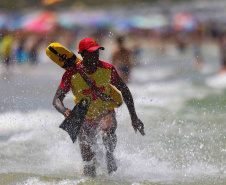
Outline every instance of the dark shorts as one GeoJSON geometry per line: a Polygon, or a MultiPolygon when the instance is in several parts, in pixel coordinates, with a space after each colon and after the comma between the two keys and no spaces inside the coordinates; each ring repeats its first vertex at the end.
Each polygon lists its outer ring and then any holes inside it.
{"type": "Polygon", "coordinates": [[[109,114],[111,114],[114,118],[116,116],[115,113],[115,111],[113,110],[108,110],[105,112],[101,115],[99,115],[101,116],[95,119],[91,119],[85,118],[84,123],[83,121],[83,125],[87,125],[93,127],[98,127],[100,120],[105,116],[109,114]]]}

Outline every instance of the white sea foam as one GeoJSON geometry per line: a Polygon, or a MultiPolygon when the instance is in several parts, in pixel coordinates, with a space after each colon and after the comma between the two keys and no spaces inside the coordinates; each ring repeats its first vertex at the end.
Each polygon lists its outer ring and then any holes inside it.
{"type": "MultiPolygon", "coordinates": [[[[175,68],[163,68],[155,70],[141,69],[134,73],[135,82],[128,84],[134,98],[135,105],[139,118],[144,122],[146,135],[145,138],[138,133],[134,133],[128,111],[125,104],[120,108],[116,110],[118,123],[118,127],[116,132],[118,136],[118,141],[115,153],[118,164],[118,171],[110,177],[107,174],[105,160],[103,155],[104,147],[99,140],[101,153],[100,151],[98,155],[101,165],[98,169],[98,177],[116,182],[117,180],[121,180],[127,183],[142,184],[141,181],[156,182],[166,182],[172,184],[179,179],[183,179],[186,185],[193,181],[197,182],[204,177],[208,177],[207,183],[211,179],[222,179],[226,176],[222,163],[222,157],[224,149],[223,138],[224,130],[224,114],[212,114],[215,108],[211,105],[200,115],[192,111],[200,111],[196,104],[192,107],[186,106],[189,100],[201,100],[211,95],[219,95],[223,98],[222,93],[214,88],[206,87],[204,83],[200,86],[195,86],[190,79],[182,78],[168,79],[175,72],[175,68]]],[[[41,110],[27,112],[13,111],[5,112],[0,114],[0,173],[18,173],[33,174],[39,176],[61,178],[57,180],[46,180],[38,177],[28,178],[20,184],[43,184],[47,185],[51,184],[74,184],[85,183],[86,181],[82,174],[83,163],[81,157],[78,142],[72,143],[67,133],[58,127],[63,120],[63,116],[56,111],[45,110],[41,110]]],[[[65,99],[66,103],[73,101],[73,97],[70,93],[65,99]]]]}
{"type": "Polygon", "coordinates": [[[86,179],[75,180],[71,180],[67,179],[58,181],[54,180],[52,180],[49,182],[47,182],[39,178],[33,177],[32,178],[28,178],[27,180],[20,182],[17,183],[17,185],[54,185],[52,184],[57,185],[75,185],[80,184],[86,182],[86,179]]]}
{"type": "MultiPolygon", "coordinates": [[[[5,134],[13,133],[18,132],[33,130],[35,128],[48,125],[48,121],[50,121],[49,125],[50,124],[53,123],[56,118],[56,113],[46,110],[42,110],[40,111],[36,111],[27,113],[15,112],[8,112],[1,114],[0,115],[0,123],[1,127],[0,134],[4,135],[5,134]]],[[[59,120],[59,115],[58,118],[59,120]]]]}
{"type": "Polygon", "coordinates": [[[226,73],[220,73],[222,74],[218,74],[213,76],[206,79],[206,84],[211,87],[216,88],[225,89],[226,87],[226,73]]]}

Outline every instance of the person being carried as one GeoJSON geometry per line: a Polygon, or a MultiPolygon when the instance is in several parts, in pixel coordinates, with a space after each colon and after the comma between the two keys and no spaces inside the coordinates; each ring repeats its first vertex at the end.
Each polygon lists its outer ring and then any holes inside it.
{"type": "Polygon", "coordinates": [[[116,38],[117,47],[113,53],[112,56],[112,63],[116,68],[118,71],[120,76],[123,80],[126,83],[130,82],[129,81],[132,64],[131,57],[131,51],[124,46],[124,37],[120,37],[122,36],[116,38]]]}
{"type": "Polygon", "coordinates": [[[100,130],[102,134],[102,138],[106,151],[106,156],[108,173],[110,174],[117,170],[117,166],[113,152],[116,146],[117,139],[115,131],[117,127],[116,114],[112,107],[106,99],[99,97],[88,85],[79,74],[78,69],[83,71],[91,80],[96,87],[102,92],[108,95],[110,94],[110,84],[114,85],[117,89],[121,91],[122,97],[128,108],[132,122],[132,125],[135,131],[139,131],[143,135],[145,135],[144,130],[144,126],[142,122],[138,117],[136,113],[132,96],[130,91],[124,81],[119,76],[114,66],[99,59],[99,49],[103,50],[104,48],[98,45],[94,39],[90,38],[85,38],[79,42],[79,52],[83,59],[79,64],[74,63],[73,66],[64,73],[60,84],[53,99],[53,105],[58,111],[64,115],[66,119],[71,119],[71,110],[65,107],[63,103],[65,96],[69,91],[71,89],[78,103],[83,98],[88,95],[92,97],[91,103],[85,119],[81,127],[78,137],[81,153],[84,164],[84,176],[96,177],[95,156],[94,146],[96,143],[96,136],[100,130]]]}

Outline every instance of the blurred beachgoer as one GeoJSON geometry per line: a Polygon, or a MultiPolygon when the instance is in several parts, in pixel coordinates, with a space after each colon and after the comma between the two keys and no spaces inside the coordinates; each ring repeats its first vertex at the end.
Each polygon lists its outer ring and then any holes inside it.
{"type": "Polygon", "coordinates": [[[94,177],[96,176],[96,168],[95,163],[96,159],[95,155],[96,155],[94,147],[97,139],[97,134],[100,130],[102,134],[102,139],[106,149],[106,156],[108,172],[110,174],[117,170],[117,165],[113,153],[116,146],[117,138],[115,133],[117,126],[116,115],[114,110],[115,106],[109,107],[109,102],[105,96],[98,95],[86,83],[81,76],[78,70],[82,70],[91,80],[96,87],[102,92],[109,95],[110,84],[114,85],[118,89],[119,89],[128,108],[132,122],[133,129],[137,130],[143,135],[145,135],[144,130],[144,126],[141,120],[137,117],[132,96],[130,91],[124,81],[119,76],[114,66],[99,59],[99,50],[104,48],[98,45],[94,39],[90,38],[85,38],[79,42],[79,52],[83,59],[81,63],[75,64],[71,63],[72,67],[65,72],[62,78],[62,80],[56,92],[53,102],[54,107],[68,119],[70,120],[71,110],[64,107],[63,101],[67,93],[71,88],[77,102],[81,100],[81,99],[89,94],[92,98],[91,104],[78,136],[82,158],[84,162],[84,175],[94,177]]]}
{"type": "Polygon", "coordinates": [[[3,61],[3,62],[7,69],[9,67],[10,63],[12,48],[13,36],[9,33],[7,33],[4,37],[1,44],[1,53],[3,61]]]}
{"type": "Polygon", "coordinates": [[[187,40],[185,33],[181,32],[176,32],[175,35],[176,46],[178,50],[181,54],[185,52],[187,45],[186,38],[187,40]]]}
{"type": "Polygon", "coordinates": [[[141,65],[142,53],[143,52],[141,47],[140,43],[136,43],[133,47],[131,51],[132,53],[132,57],[131,57],[133,61],[133,65],[136,66],[140,66],[141,65]]]}
{"type": "Polygon", "coordinates": [[[193,64],[195,69],[199,69],[202,66],[203,62],[203,58],[201,49],[202,43],[202,34],[201,30],[197,29],[192,32],[192,40],[191,38],[193,47],[194,59],[193,64]]]}
{"type": "Polygon", "coordinates": [[[34,65],[38,64],[38,49],[43,40],[43,38],[40,38],[42,37],[36,35],[33,39],[31,45],[29,49],[29,55],[28,53],[29,57],[29,60],[32,65],[34,65]]]}
{"type": "Polygon", "coordinates": [[[124,37],[120,37],[122,36],[118,37],[117,36],[116,41],[117,45],[115,50],[112,55],[112,63],[116,68],[118,71],[119,75],[123,80],[126,83],[130,82],[129,81],[131,70],[132,65],[131,56],[131,51],[124,46],[124,41],[125,41],[124,37]]]}
{"type": "Polygon", "coordinates": [[[220,34],[220,29],[221,25],[217,24],[215,21],[211,20],[210,21],[206,23],[207,28],[208,30],[206,31],[209,31],[210,37],[215,40],[218,39],[221,33],[220,34]]]}
{"type": "Polygon", "coordinates": [[[16,50],[17,63],[20,64],[21,64],[27,61],[29,56],[28,51],[26,51],[25,46],[26,41],[26,37],[23,37],[19,39],[18,44],[18,48],[16,50]]]}
{"type": "Polygon", "coordinates": [[[225,30],[219,38],[219,45],[220,49],[219,47],[221,58],[221,66],[220,71],[221,73],[225,73],[226,71],[226,33],[225,30]]]}

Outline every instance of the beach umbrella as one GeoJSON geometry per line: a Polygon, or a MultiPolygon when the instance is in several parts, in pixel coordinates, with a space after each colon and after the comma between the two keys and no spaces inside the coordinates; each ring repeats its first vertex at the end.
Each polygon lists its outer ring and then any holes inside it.
{"type": "Polygon", "coordinates": [[[62,27],[72,28],[76,26],[86,26],[90,25],[90,21],[91,17],[90,13],[83,11],[68,11],[66,12],[61,12],[58,17],[57,20],[59,25],[64,26],[62,27]]]}
{"type": "Polygon", "coordinates": [[[131,26],[137,28],[145,29],[149,29],[150,28],[149,25],[149,20],[146,16],[142,16],[138,15],[137,16],[133,16],[130,20],[131,26]]]}
{"type": "Polygon", "coordinates": [[[112,25],[112,23],[113,17],[108,13],[106,12],[101,11],[97,12],[90,12],[89,15],[89,19],[88,24],[95,27],[104,27],[112,25]]]}
{"type": "Polygon", "coordinates": [[[48,6],[53,4],[58,3],[62,1],[65,1],[63,0],[42,0],[42,5],[44,6],[48,6]]]}
{"type": "Polygon", "coordinates": [[[168,22],[166,18],[162,15],[149,15],[147,16],[135,16],[131,18],[131,25],[136,28],[147,29],[159,29],[168,25],[168,22]]]}
{"type": "Polygon", "coordinates": [[[169,23],[165,16],[161,15],[153,15],[155,16],[150,16],[149,19],[149,24],[150,28],[157,29],[158,29],[168,26],[169,23]]]}
{"type": "Polygon", "coordinates": [[[116,18],[111,20],[112,28],[113,26],[115,30],[120,31],[126,31],[130,29],[131,27],[132,29],[132,25],[130,21],[130,18],[126,17],[122,17],[124,18],[116,18]]]}
{"type": "Polygon", "coordinates": [[[181,12],[183,13],[178,13],[174,15],[173,20],[173,26],[176,30],[180,31],[183,30],[187,31],[191,31],[195,29],[197,25],[195,18],[190,14],[185,12],[181,12]]]}
{"type": "Polygon", "coordinates": [[[47,12],[37,12],[30,14],[29,14],[22,18],[22,28],[28,31],[30,31],[40,33],[53,31],[56,26],[56,17],[55,13],[50,11],[45,11],[47,12]]]}
{"type": "Polygon", "coordinates": [[[8,27],[7,26],[7,17],[4,13],[0,13],[0,29],[8,27]]]}
{"type": "Polygon", "coordinates": [[[61,12],[57,18],[57,21],[59,25],[65,28],[70,28],[68,29],[74,28],[77,23],[78,23],[77,18],[78,20],[77,15],[76,13],[71,11],[66,11],[68,12],[61,12]]]}
{"type": "Polygon", "coordinates": [[[4,28],[8,30],[13,30],[18,28],[19,26],[19,20],[18,20],[20,16],[20,14],[14,12],[10,13],[12,12],[0,12],[0,29],[4,28]]]}
{"type": "Polygon", "coordinates": [[[111,16],[106,14],[105,12],[87,11],[82,11],[78,10],[80,11],[73,11],[61,12],[58,17],[58,24],[63,27],[69,28],[73,28],[77,26],[84,26],[101,27],[105,27],[111,25],[111,16]]]}

